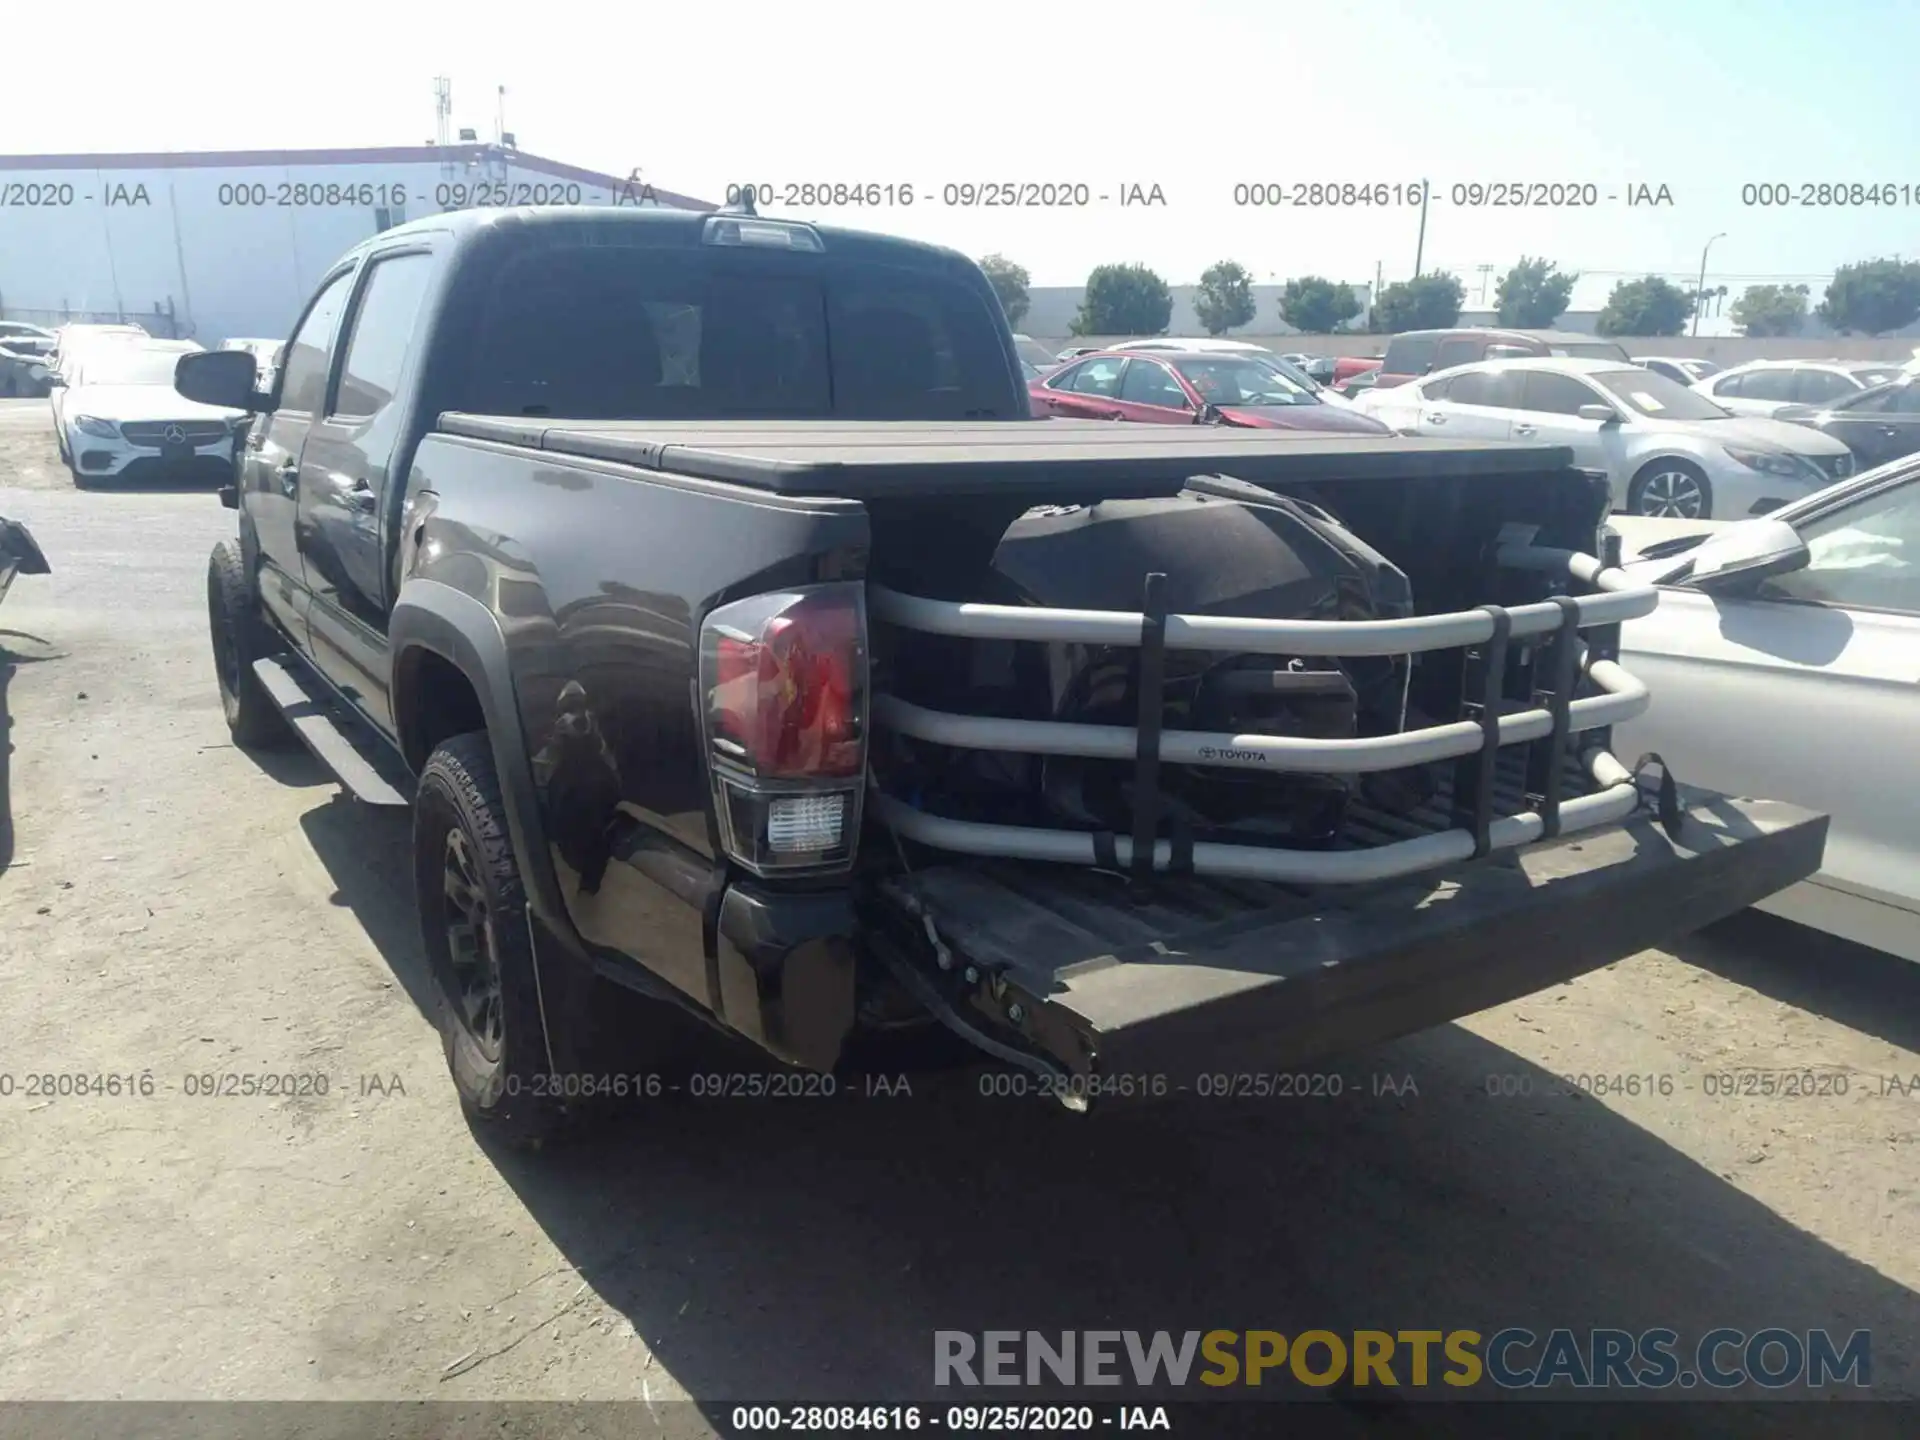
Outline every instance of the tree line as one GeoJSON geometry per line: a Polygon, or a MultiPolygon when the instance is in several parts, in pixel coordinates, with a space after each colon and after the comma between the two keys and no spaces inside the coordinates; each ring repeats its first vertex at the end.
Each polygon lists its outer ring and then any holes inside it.
{"type": "MultiPolygon", "coordinates": [[[[1872,259],[1840,267],[1814,306],[1807,285],[1758,284],[1747,287],[1731,306],[1730,315],[1745,336],[1797,336],[1813,316],[1841,334],[1881,335],[1920,320],[1920,261],[1872,259]]],[[[1278,303],[1278,318],[1302,334],[1387,333],[1454,326],[1464,306],[1465,290],[1459,276],[1432,272],[1383,287],[1370,312],[1351,285],[1313,274],[1286,282],[1278,303]]],[[[1172,293],[1164,279],[1144,264],[1106,264],[1090,271],[1071,330],[1074,335],[1149,335],[1163,332],[1172,320],[1172,293]]],[[[1653,275],[1616,282],[1594,328],[1602,335],[1678,336],[1709,299],[1726,295],[1726,287],[1694,291],[1653,275]]],[[[1518,329],[1548,329],[1564,314],[1578,276],[1543,258],[1524,257],[1500,279],[1496,293],[1497,324],[1518,329]]],[[[1202,272],[1195,297],[1195,311],[1209,335],[1220,335],[1253,323],[1258,318],[1251,273],[1237,262],[1222,259],[1202,272]]],[[[1017,328],[1029,309],[1029,272],[997,253],[980,261],[1011,325],[1017,328]]]]}

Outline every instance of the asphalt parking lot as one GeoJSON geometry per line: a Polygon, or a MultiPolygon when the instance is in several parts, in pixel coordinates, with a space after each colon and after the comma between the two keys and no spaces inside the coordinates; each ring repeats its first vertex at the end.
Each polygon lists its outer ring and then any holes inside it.
{"type": "Polygon", "coordinates": [[[1920,971],[1757,915],[1342,1065],[1345,1077],[1393,1076],[1392,1095],[1351,1083],[1339,1098],[1203,1103],[1079,1120],[1029,1102],[845,1098],[693,1104],[627,1119],[595,1141],[533,1157],[488,1153],[463,1125],[430,1023],[406,877],[404,821],[357,808],[303,755],[254,759],[228,744],[211,672],[203,599],[206,551],[234,525],[210,492],[76,491],[56,458],[44,401],[0,402],[0,514],[28,522],[55,573],[18,581],[0,611],[0,1071],[15,1078],[0,1108],[0,1396],[11,1398],[846,1400],[930,1399],[934,1329],[1478,1328],[1870,1329],[1874,1395],[1920,1398],[1920,1090],[1920,971]],[[1845,1091],[1792,1099],[1710,1097],[1703,1076],[1742,1067],[1846,1074],[1845,1091]],[[189,1076],[216,1073],[326,1075],[326,1095],[191,1096],[189,1076]],[[131,1076],[127,1094],[27,1096],[31,1075],[131,1076]],[[1555,1076],[1651,1077],[1637,1094],[1561,1095],[1555,1076]]]}

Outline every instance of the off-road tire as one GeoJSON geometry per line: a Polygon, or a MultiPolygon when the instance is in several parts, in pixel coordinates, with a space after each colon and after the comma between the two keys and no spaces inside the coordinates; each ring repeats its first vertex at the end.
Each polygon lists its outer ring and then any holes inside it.
{"type": "Polygon", "coordinates": [[[237,547],[232,542],[220,542],[210,556],[207,581],[210,634],[224,717],[235,744],[245,748],[266,748],[284,744],[292,738],[288,722],[268,694],[252,666],[256,659],[275,653],[277,645],[260,612],[257,593],[247,575],[237,547]]]}
{"type": "Polygon", "coordinates": [[[1692,520],[1710,520],[1713,516],[1713,499],[1711,483],[1699,467],[1689,462],[1673,459],[1664,459],[1651,462],[1636,475],[1629,486],[1627,498],[1627,512],[1634,515],[1660,515],[1666,512],[1660,508],[1649,508],[1649,485],[1658,477],[1674,475],[1690,480],[1696,488],[1699,502],[1699,514],[1674,517],[1692,520]]]}
{"type": "Polygon", "coordinates": [[[554,1095],[526,896],[487,733],[473,732],[451,738],[433,750],[420,775],[413,816],[414,879],[422,936],[433,975],[439,1026],[451,1076],[469,1123],[515,1148],[537,1148],[558,1131],[566,1117],[561,1099],[554,1095]],[[451,921],[458,919],[445,884],[453,835],[463,844],[486,917],[480,930],[497,974],[498,1032],[490,1044],[470,1023],[463,1001],[451,921]]]}

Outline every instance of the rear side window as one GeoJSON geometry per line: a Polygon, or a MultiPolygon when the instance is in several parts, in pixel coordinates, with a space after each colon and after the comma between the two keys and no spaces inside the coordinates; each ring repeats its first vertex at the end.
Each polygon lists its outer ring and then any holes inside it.
{"type": "Polygon", "coordinates": [[[1382,372],[1393,375],[1417,375],[1425,372],[1434,357],[1437,342],[1433,336],[1396,337],[1391,341],[1381,367],[1382,372]]]}
{"type": "Polygon", "coordinates": [[[1511,409],[1521,407],[1522,375],[1516,371],[1475,371],[1457,376],[1452,381],[1447,397],[1451,403],[1486,407],[1511,409]]]}
{"type": "Polygon", "coordinates": [[[1122,368],[1126,362],[1121,357],[1104,357],[1083,363],[1077,368],[1064,387],[1080,394],[1088,394],[1111,398],[1117,396],[1122,368]]]}
{"type": "Polygon", "coordinates": [[[1714,396],[1737,397],[1744,395],[1744,384],[1748,377],[1746,372],[1727,376],[1714,384],[1711,388],[1714,396]]]}
{"type": "Polygon", "coordinates": [[[842,269],[777,257],[604,246],[554,246],[528,252],[504,265],[487,292],[468,371],[468,407],[490,413],[595,419],[820,416],[878,419],[1017,419],[1028,413],[1024,390],[1016,386],[994,316],[972,291],[938,277],[883,266],[842,269]]]}
{"type": "Polygon", "coordinates": [[[1758,370],[1747,372],[1738,393],[1742,398],[1778,402],[1788,402],[1794,400],[1795,382],[1795,371],[1788,369],[1758,370]]]}
{"type": "Polygon", "coordinates": [[[366,418],[381,412],[397,393],[409,346],[432,271],[431,256],[415,252],[373,262],[351,328],[333,413],[342,418],[366,418]]]}
{"type": "MultiPolygon", "coordinates": [[[[1440,342],[1436,348],[1432,362],[1435,369],[1445,369],[1484,358],[1482,353],[1487,347],[1477,338],[1455,338],[1440,342]]],[[[1514,349],[1511,353],[1524,353],[1514,349]]]]}
{"type": "Polygon", "coordinates": [[[278,405],[279,409],[318,415],[324,404],[331,340],[351,287],[352,271],[338,277],[327,286],[313,305],[287,348],[278,405]]]}

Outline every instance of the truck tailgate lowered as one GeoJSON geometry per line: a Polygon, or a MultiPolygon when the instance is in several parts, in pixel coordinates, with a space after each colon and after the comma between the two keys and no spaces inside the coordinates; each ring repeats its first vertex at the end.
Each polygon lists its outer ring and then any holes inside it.
{"type": "Polygon", "coordinates": [[[1164,878],[1145,903],[1129,903],[1124,877],[1063,866],[943,865],[892,880],[892,898],[903,912],[928,915],[958,963],[979,971],[970,1018],[1040,1061],[1030,1068],[1067,1073],[1097,1099],[1192,1089],[1200,1077],[1272,1072],[1416,1032],[1566,980],[1731,914],[1815,872],[1822,861],[1828,818],[1775,802],[1729,798],[1682,788],[1672,831],[1649,810],[1611,827],[1405,880],[1308,890],[1254,882],[1164,878]]]}

